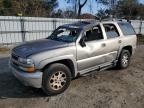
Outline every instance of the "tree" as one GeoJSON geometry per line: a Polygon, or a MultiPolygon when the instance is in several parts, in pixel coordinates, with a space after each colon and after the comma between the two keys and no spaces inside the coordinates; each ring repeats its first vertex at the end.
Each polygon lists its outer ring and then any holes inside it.
{"type": "Polygon", "coordinates": [[[79,17],[81,13],[83,7],[84,7],[88,0],[84,0],[83,3],[81,1],[83,0],[66,0],[68,4],[69,3],[72,3],[74,7],[75,14],[79,17]]]}
{"type": "Polygon", "coordinates": [[[99,3],[101,3],[109,7],[107,9],[108,13],[104,10],[103,9],[99,10],[97,14],[96,15],[96,16],[103,17],[108,14],[113,16],[114,17],[121,18],[132,19],[136,19],[140,17],[144,16],[143,12],[144,10],[144,5],[139,3],[139,0],[95,0],[99,3]]]}
{"type": "Polygon", "coordinates": [[[138,0],[119,0],[117,7],[118,7],[118,11],[122,14],[119,16],[123,16],[127,18],[127,19],[131,19],[133,16],[137,16],[139,12],[138,7],[139,7],[139,3],[138,0]]]}
{"type": "Polygon", "coordinates": [[[67,10],[63,12],[63,17],[66,18],[73,18],[74,16],[74,12],[71,10],[67,9],[67,10]]]}
{"type": "MultiPolygon", "coordinates": [[[[75,14],[77,14],[78,18],[80,16],[82,8],[85,6],[88,1],[89,0],[65,0],[68,2],[66,3],[71,3],[73,6],[75,14]],[[83,2],[83,3],[82,4],[82,2],[83,2]]],[[[114,3],[118,0],[93,0],[96,2],[94,3],[99,3],[104,5],[108,5],[107,6],[112,4],[113,3],[114,3]]],[[[91,7],[90,7],[91,9],[93,8],[91,7]]]]}
{"type": "Polygon", "coordinates": [[[102,19],[107,18],[110,13],[110,10],[106,9],[106,10],[101,9],[99,10],[98,11],[96,15],[97,18],[102,19]]]}
{"type": "Polygon", "coordinates": [[[109,0],[96,0],[96,2],[106,5],[108,5],[110,3],[109,0]]]}
{"type": "Polygon", "coordinates": [[[11,13],[11,10],[5,10],[5,8],[10,8],[12,5],[12,1],[10,0],[0,0],[0,14],[6,14],[11,13]]]}
{"type": "Polygon", "coordinates": [[[87,1],[88,0],[86,0],[81,4],[80,0],[78,0],[78,18],[80,16],[82,8],[83,8],[87,1]]]}
{"type": "Polygon", "coordinates": [[[139,4],[138,8],[137,6],[139,14],[139,19],[144,19],[144,4],[139,4]]]}
{"type": "Polygon", "coordinates": [[[117,2],[120,0],[96,0],[98,4],[99,3],[102,4],[108,7],[107,8],[106,10],[99,9],[101,10],[97,12],[100,13],[103,11],[105,14],[105,11],[107,15],[108,14],[114,16],[117,14],[117,6],[116,8],[117,2]],[[109,11],[108,13],[106,12],[109,11]]]}
{"type": "Polygon", "coordinates": [[[52,15],[51,16],[56,18],[60,17],[59,18],[63,17],[63,11],[61,9],[57,9],[59,10],[52,12],[52,15]]]}
{"type": "Polygon", "coordinates": [[[53,9],[58,5],[57,0],[0,0],[0,15],[18,15],[16,14],[20,13],[24,16],[44,16],[48,17],[53,9]]]}

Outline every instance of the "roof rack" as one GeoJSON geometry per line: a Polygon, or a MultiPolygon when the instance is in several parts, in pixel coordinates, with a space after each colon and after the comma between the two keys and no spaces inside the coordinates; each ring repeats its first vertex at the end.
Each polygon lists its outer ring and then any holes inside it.
{"type": "Polygon", "coordinates": [[[89,21],[79,21],[72,24],[78,26],[83,26],[91,24],[91,22],[89,21]]]}
{"type": "Polygon", "coordinates": [[[102,21],[113,21],[126,22],[131,23],[131,21],[127,19],[122,18],[124,19],[116,18],[104,18],[106,19],[102,19],[98,20],[101,22],[102,21]]]}
{"type": "Polygon", "coordinates": [[[79,23],[86,24],[86,25],[91,23],[87,21],[79,21],[79,23]]]}
{"type": "Polygon", "coordinates": [[[125,21],[129,22],[130,21],[126,19],[116,18],[111,17],[102,19],[100,17],[100,22],[103,21],[125,21]]]}

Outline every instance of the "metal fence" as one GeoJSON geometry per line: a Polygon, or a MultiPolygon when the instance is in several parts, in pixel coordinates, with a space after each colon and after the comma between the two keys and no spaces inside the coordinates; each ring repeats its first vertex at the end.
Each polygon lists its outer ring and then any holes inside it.
{"type": "MultiPolygon", "coordinates": [[[[83,20],[81,19],[66,19],[54,18],[50,18],[32,17],[24,17],[6,16],[0,16],[0,46],[5,45],[10,45],[27,41],[40,39],[43,38],[48,37],[54,29],[55,29],[59,26],[64,24],[71,23],[73,22],[83,20]]],[[[137,34],[144,34],[144,21],[136,20],[132,20],[131,23],[133,26],[137,34]]]]}
{"type": "Polygon", "coordinates": [[[0,16],[0,45],[10,45],[22,42],[33,40],[35,40],[48,37],[51,33],[54,30],[59,26],[64,24],[71,23],[76,21],[80,21],[82,19],[67,19],[53,18],[49,18],[31,17],[22,17],[4,16],[0,16]]]}
{"type": "Polygon", "coordinates": [[[141,34],[144,35],[144,21],[142,20],[131,20],[131,23],[135,30],[137,34],[141,34]]]}

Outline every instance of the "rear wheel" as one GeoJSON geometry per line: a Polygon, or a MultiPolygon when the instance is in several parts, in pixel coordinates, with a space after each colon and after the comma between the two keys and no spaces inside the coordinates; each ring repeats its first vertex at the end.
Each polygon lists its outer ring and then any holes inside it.
{"type": "Polygon", "coordinates": [[[129,51],[124,49],[124,51],[123,49],[120,55],[118,60],[117,67],[120,69],[124,69],[128,67],[130,62],[131,55],[129,51]]]}
{"type": "Polygon", "coordinates": [[[44,91],[47,95],[54,95],[59,94],[63,92],[67,89],[70,84],[71,78],[71,73],[68,67],[62,64],[56,63],[57,64],[53,64],[46,68],[43,75],[43,81],[42,86],[44,87],[42,87],[44,91]]]}

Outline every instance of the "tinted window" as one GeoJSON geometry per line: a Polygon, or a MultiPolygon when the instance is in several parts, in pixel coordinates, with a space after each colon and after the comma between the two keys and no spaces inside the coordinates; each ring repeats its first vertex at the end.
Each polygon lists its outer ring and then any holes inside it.
{"type": "Polygon", "coordinates": [[[94,27],[91,27],[93,28],[85,32],[86,36],[86,41],[90,41],[103,39],[102,31],[99,25],[98,25],[94,27]]]}
{"type": "Polygon", "coordinates": [[[117,28],[116,29],[115,25],[111,24],[104,24],[104,26],[106,33],[108,39],[112,38],[119,37],[119,34],[117,28]]]}
{"type": "Polygon", "coordinates": [[[135,35],[136,34],[132,26],[130,25],[132,24],[126,23],[119,23],[119,25],[124,35],[135,35]]]}

